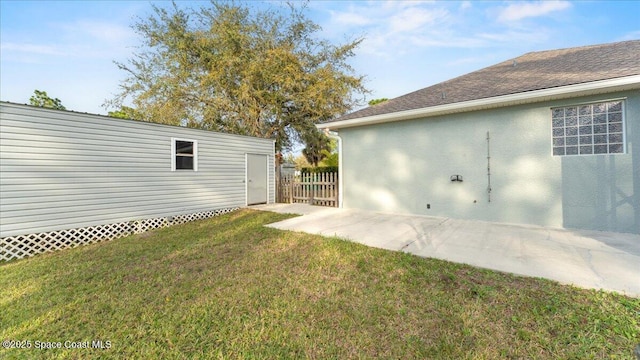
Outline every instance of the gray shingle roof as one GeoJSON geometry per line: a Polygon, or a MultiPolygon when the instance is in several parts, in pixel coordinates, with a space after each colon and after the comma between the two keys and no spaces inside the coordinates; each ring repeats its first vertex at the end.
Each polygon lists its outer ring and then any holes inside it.
{"type": "Polygon", "coordinates": [[[390,100],[337,118],[331,121],[340,121],[448,104],[557,87],[640,74],[640,39],[614,43],[546,51],[532,52],[497,64],[390,100]]]}

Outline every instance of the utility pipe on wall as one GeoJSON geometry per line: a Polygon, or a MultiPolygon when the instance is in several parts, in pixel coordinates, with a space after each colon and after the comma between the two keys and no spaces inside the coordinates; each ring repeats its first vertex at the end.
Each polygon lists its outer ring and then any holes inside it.
{"type": "Polygon", "coordinates": [[[343,206],[343,159],[342,142],[341,138],[337,132],[331,131],[325,127],[324,132],[327,137],[337,140],[338,146],[338,154],[339,158],[338,171],[338,208],[342,208],[343,206]]]}
{"type": "Polygon", "coordinates": [[[487,188],[488,198],[488,202],[491,202],[491,190],[492,192],[491,183],[491,177],[490,156],[490,133],[488,130],[486,139],[487,143],[487,170],[488,184],[487,188]]]}

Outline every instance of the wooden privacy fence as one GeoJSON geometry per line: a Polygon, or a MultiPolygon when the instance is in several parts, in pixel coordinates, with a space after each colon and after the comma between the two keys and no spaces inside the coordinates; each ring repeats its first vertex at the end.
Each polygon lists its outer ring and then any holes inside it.
{"type": "Polygon", "coordinates": [[[284,203],[307,203],[312,205],[316,205],[332,207],[338,207],[338,172],[330,173],[304,173],[300,175],[288,174],[282,174],[277,185],[277,202],[284,203]]]}

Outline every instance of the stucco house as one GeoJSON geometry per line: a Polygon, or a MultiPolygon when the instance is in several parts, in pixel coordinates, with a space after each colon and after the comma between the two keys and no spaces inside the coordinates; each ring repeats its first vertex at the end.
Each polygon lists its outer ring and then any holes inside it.
{"type": "Polygon", "coordinates": [[[418,214],[501,222],[634,233],[640,233],[640,39],[614,43],[529,53],[343,116],[317,126],[340,138],[342,206],[386,212],[418,214]]]}

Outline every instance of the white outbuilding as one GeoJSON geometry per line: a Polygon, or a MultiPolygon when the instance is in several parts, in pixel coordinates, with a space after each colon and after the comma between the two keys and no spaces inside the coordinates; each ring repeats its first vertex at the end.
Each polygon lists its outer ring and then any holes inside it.
{"type": "Polygon", "coordinates": [[[8,260],[66,247],[108,239],[154,228],[217,215],[246,205],[275,202],[274,140],[270,140],[154,123],[119,119],[105,116],[41,108],[4,102],[0,102],[0,260],[8,260]]]}

